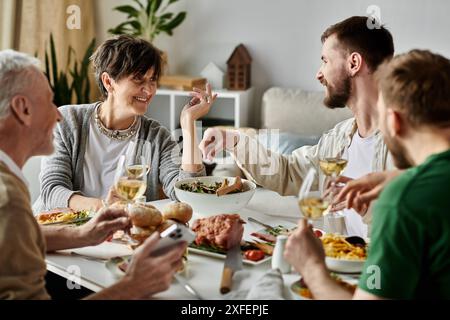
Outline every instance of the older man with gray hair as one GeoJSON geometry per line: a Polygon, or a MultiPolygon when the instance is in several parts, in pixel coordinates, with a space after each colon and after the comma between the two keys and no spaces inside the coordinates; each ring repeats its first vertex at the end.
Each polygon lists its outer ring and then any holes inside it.
{"type": "MultiPolygon", "coordinates": [[[[50,298],[46,291],[44,277],[46,273],[45,252],[56,250],[95,245],[104,241],[117,230],[127,228],[130,222],[123,210],[104,209],[82,227],[40,227],[33,216],[27,184],[21,169],[31,156],[46,155],[53,153],[53,131],[56,123],[62,120],[59,111],[53,103],[53,94],[47,80],[39,68],[39,60],[22,53],[10,50],[0,51],[0,253],[0,299],[46,299],[50,298]]],[[[158,235],[154,234],[136,252],[125,277],[114,285],[90,297],[100,299],[136,299],[148,297],[169,287],[174,273],[180,267],[185,245],[181,245],[160,256],[152,257],[151,253],[158,241],[158,235]]]]}

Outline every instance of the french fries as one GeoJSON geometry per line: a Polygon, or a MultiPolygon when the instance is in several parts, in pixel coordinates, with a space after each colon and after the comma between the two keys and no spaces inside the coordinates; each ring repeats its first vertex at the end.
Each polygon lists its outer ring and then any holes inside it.
{"type": "Polygon", "coordinates": [[[326,234],[321,238],[324,249],[326,256],[339,259],[354,260],[365,260],[367,257],[367,251],[365,247],[357,246],[353,245],[346,241],[344,236],[335,235],[331,234],[326,234]]]}

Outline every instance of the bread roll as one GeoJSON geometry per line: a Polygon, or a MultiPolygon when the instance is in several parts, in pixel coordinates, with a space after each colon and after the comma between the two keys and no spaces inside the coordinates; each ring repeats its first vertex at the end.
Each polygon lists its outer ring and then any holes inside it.
{"type": "Polygon", "coordinates": [[[144,228],[152,227],[156,227],[161,224],[163,219],[160,211],[153,206],[148,204],[140,203],[132,204],[128,210],[132,224],[137,227],[144,228]]]}
{"type": "Polygon", "coordinates": [[[185,224],[189,222],[189,221],[192,217],[193,212],[192,208],[189,204],[180,202],[175,202],[177,203],[172,203],[165,207],[163,211],[163,216],[165,220],[170,220],[168,219],[174,220],[180,223],[185,224]]]}
{"type": "Polygon", "coordinates": [[[139,245],[141,244],[150,236],[156,231],[156,227],[146,227],[148,228],[133,227],[130,231],[130,237],[136,241],[140,242],[139,243],[139,245]]]}

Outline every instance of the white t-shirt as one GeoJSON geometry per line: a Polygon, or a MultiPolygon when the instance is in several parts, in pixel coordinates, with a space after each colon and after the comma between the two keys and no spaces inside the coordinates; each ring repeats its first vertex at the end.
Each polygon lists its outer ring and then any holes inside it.
{"type": "Polygon", "coordinates": [[[90,121],[89,136],[87,140],[83,169],[84,181],[84,186],[81,191],[84,196],[105,199],[107,197],[109,190],[114,184],[114,177],[120,156],[126,154],[129,143],[133,137],[123,141],[114,140],[102,134],[95,123],[94,115],[92,116],[90,121]]]}
{"type": "MultiPolygon", "coordinates": [[[[350,147],[344,151],[343,158],[348,160],[347,166],[342,173],[342,175],[351,178],[356,179],[372,172],[372,162],[374,158],[375,146],[376,139],[374,135],[366,138],[362,138],[357,131],[353,137],[350,147]]],[[[367,225],[363,223],[361,216],[353,209],[348,210],[344,210],[348,235],[357,235],[363,237],[367,237],[368,230],[367,225]]]]}

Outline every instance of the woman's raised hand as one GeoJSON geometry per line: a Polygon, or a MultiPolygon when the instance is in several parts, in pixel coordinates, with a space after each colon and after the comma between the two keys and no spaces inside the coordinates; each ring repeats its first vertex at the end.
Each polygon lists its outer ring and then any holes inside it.
{"type": "Polygon", "coordinates": [[[192,98],[188,104],[183,108],[181,115],[181,121],[182,125],[186,121],[190,122],[195,121],[207,115],[210,110],[212,105],[217,98],[217,94],[213,94],[210,84],[208,83],[205,90],[202,90],[197,88],[193,88],[193,92],[189,93],[192,98]]]}

